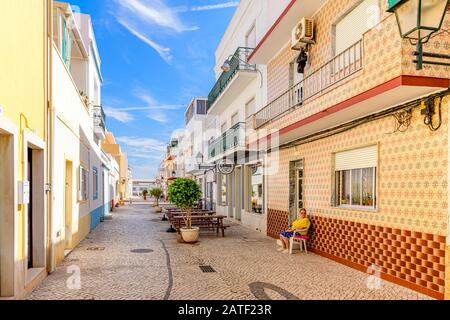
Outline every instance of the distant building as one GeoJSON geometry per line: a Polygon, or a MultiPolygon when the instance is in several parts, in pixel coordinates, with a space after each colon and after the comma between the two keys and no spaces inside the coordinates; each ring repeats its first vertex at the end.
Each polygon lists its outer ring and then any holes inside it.
{"type": "Polygon", "coordinates": [[[143,179],[134,179],[132,183],[132,195],[135,196],[141,196],[144,190],[151,190],[157,187],[155,180],[143,179]]]}

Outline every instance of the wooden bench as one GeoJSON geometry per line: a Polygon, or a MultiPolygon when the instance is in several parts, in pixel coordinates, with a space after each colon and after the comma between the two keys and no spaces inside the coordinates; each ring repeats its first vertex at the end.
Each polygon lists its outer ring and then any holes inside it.
{"type": "MultiPolygon", "coordinates": [[[[193,227],[197,227],[200,229],[204,229],[212,231],[215,230],[218,235],[220,229],[222,232],[222,237],[225,237],[225,230],[231,226],[225,225],[224,226],[223,219],[227,217],[220,215],[195,215],[191,217],[191,223],[193,227]]],[[[180,233],[180,229],[185,226],[185,217],[180,216],[173,217],[174,222],[173,224],[178,233],[180,233]]]]}
{"type": "MultiPolygon", "coordinates": [[[[168,213],[168,218],[169,220],[173,225],[174,221],[173,217],[181,217],[185,215],[185,212],[181,211],[172,211],[168,213]]],[[[191,212],[191,216],[204,216],[209,215],[211,216],[215,214],[215,212],[207,211],[197,211],[195,210],[191,212]]]]}

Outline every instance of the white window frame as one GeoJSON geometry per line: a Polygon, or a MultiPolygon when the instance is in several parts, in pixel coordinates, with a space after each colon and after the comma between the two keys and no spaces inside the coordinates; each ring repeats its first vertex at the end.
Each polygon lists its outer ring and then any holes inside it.
{"type": "Polygon", "coordinates": [[[377,211],[378,205],[378,171],[379,165],[378,161],[379,157],[379,144],[372,144],[334,153],[334,175],[333,179],[334,183],[333,187],[335,200],[332,205],[336,207],[350,209],[368,211],[377,211]],[[372,184],[373,202],[373,206],[366,206],[362,205],[363,196],[362,179],[363,175],[362,173],[364,169],[373,169],[372,184]],[[360,181],[358,182],[361,186],[360,197],[362,203],[353,205],[352,200],[353,192],[352,188],[353,180],[353,171],[360,170],[360,181]],[[344,172],[349,172],[349,191],[350,195],[349,204],[341,204],[344,194],[343,176],[344,172]]]}
{"type": "Polygon", "coordinates": [[[243,185],[247,187],[247,192],[244,193],[244,203],[244,207],[246,207],[246,211],[252,214],[257,216],[261,216],[265,215],[265,187],[266,186],[265,181],[265,170],[264,166],[262,162],[253,162],[255,163],[250,163],[246,165],[247,169],[243,171],[247,173],[245,174],[244,178],[247,182],[243,185]],[[252,200],[252,193],[253,191],[252,176],[253,178],[252,169],[253,166],[257,166],[261,168],[262,181],[261,186],[262,184],[262,190],[261,197],[262,201],[261,205],[262,205],[261,213],[255,212],[253,211],[252,200]]]}
{"type": "Polygon", "coordinates": [[[82,165],[80,165],[79,170],[78,178],[79,182],[78,195],[78,201],[80,202],[84,202],[88,200],[89,188],[89,181],[88,183],[89,175],[89,171],[82,165]],[[85,185],[85,190],[83,190],[83,185],[85,185]]]}
{"type": "MultiPolygon", "coordinates": [[[[372,167],[368,168],[357,168],[345,170],[336,171],[334,172],[339,174],[339,190],[334,192],[338,195],[336,201],[336,207],[342,208],[364,210],[368,210],[373,211],[377,210],[377,194],[378,190],[377,185],[377,171],[378,173],[377,167],[372,167]],[[361,170],[361,180],[362,178],[362,173],[363,169],[373,169],[372,185],[372,189],[374,197],[373,206],[353,205],[352,202],[352,197],[353,193],[352,186],[353,179],[352,175],[354,170],[361,170]],[[350,171],[350,187],[349,191],[350,197],[350,204],[346,204],[342,205],[340,203],[343,197],[343,186],[342,179],[344,171],[350,171]]],[[[363,197],[363,193],[362,182],[361,187],[360,196],[362,201],[363,197]]],[[[334,187],[336,189],[336,182],[334,187]]]]}

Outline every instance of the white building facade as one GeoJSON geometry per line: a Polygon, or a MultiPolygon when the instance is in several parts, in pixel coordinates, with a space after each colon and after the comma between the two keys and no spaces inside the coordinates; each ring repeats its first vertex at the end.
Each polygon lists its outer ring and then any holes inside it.
{"type": "Polygon", "coordinates": [[[257,150],[251,150],[247,145],[246,137],[252,134],[252,126],[249,122],[256,110],[256,106],[265,105],[267,101],[267,71],[265,66],[248,63],[248,58],[273,23],[285,8],[289,0],[275,1],[242,0],[238,7],[216,51],[216,60],[215,71],[217,80],[208,97],[208,116],[205,122],[204,138],[208,143],[206,158],[206,162],[210,164],[234,164],[234,170],[225,174],[218,172],[208,174],[206,179],[207,193],[212,199],[216,211],[236,220],[249,227],[262,233],[266,233],[266,199],[264,155],[258,154],[257,150]]]}
{"type": "Polygon", "coordinates": [[[114,168],[111,157],[101,151],[101,142],[105,137],[105,116],[102,109],[100,91],[101,85],[100,60],[89,15],[74,13],[68,3],[54,2],[53,62],[52,73],[54,86],[53,91],[53,125],[54,145],[52,174],[53,202],[52,233],[56,263],[60,262],[66,253],[76,246],[86,235],[98,225],[109,209],[111,183],[107,183],[110,178],[110,171],[114,168]]]}

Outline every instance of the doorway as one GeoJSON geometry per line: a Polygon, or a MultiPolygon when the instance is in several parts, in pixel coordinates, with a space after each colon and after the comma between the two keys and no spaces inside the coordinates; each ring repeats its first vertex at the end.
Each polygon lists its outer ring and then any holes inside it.
{"type": "Polygon", "coordinates": [[[206,190],[207,200],[207,204],[206,208],[211,211],[215,210],[214,209],[213,202],[213,193],[214,183],[212,182],[207,182],[207,187],[206,185],[207,191],[206,190]]]}
{"type": "Polygon", "coordinates": [[[243,185],[242,180],[242,167],[237,167],[235,173],[235,201],[234,205],[235,211],[235,215],[234,215],[236,220],[241,221],[242,209],[242,196],[243,188],[242,190],[243,185]]]}
{"type": "Polygon", "coordinates": [[[302,162],[300,165],[299,163],[297,168],[296,166],[296,214],[298,218],[299,216],[300,210],[304,208],[304,170],[302,162]]]}
{"type": "Polygon", "coordinates": [[[70,161],[66,161],[65,170],[65,229],[65,250],[70,250],[72,247],[72,220],[73,198],[73,163],[70,161]]]}
{"type": "Polygon", "coordinates": [[[33,163],[33,153],[31,148],[28,148],[27,153],[27,157],[28,161],[26,181],[30,182],[29,183],[29,192],[30,196],[29,201],[27,205],[27,217],[28,221],[27,226],[27,265],[28,269],[33,269],[33,227],[34,223],[33,218],[33,163]]]}
{"type": "Polygon", "coordinates": [[[9,297],[14,296],[14,249],[15,229],[11,227],[15,224],[15,207],[14,194],[16,179],[16,175],[14,156],[15,149],[14,136],[7,131],[2,131],[0,122],[0,175],[1,179],[0,188],[0,272],[0,297],[9,297]]]}
{"type": "Polygon", "coordinates": [[[25,246],[24,268],[26,269],[25,285],[30,284],[40,273],[45,271],[46,259],[46,243],[45,230],[46,226],[45,195],[44,187],[45,183],[45,168],[44,153],[45,143],[38,137],[31,133],[24,133],[24,146],[23,153],[24,159],[23,192],[22,198],[23,212],[25,218],[23,239],[25,246]]]}
{"type": "Polygon", "coordinates": [[[104,220],[105,216],[109,214],[110,210],[110,195],[111,193],[109,183],[109,171],[108,169],[104,167],[103,170],[103,203],[104,207],[103,214],[103,218],[104,220]]]}
{"type": "Polygon", "coordinates": [[[229,195],[228,198],[228,217],[230,218],[234,218],[234,214],[235,198],[235,174],[233,173],[227,176],[228,185],[227,187],[228,189],[227,194],[229,195]]]}

